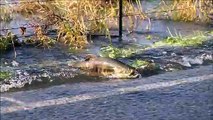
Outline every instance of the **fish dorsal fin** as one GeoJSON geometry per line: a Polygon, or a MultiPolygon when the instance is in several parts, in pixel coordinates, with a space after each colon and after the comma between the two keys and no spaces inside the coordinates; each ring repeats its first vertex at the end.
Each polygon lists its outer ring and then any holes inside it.
{"type": "Polygon", "coordinates": [[[88,61],[93,59],[98,57],[97,56],[92,54],[88,54],[87,56],[86,54],[85,61],[88,61]]]}

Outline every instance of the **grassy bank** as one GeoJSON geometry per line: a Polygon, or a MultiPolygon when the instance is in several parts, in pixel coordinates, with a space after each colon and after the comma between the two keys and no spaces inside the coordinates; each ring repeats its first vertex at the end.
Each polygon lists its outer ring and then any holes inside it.
{"type": "MultiPolygon", "coordinates": [[[[186,36],[182,36],[181,34],[172,35],[171,33],[167,38],[157,41],[159,42],[156,42],[152,45],[145,48],[138,49],[138,48],[131,47],[127,48],[120,48],[110,45],[102,48],[100,56],[108,57],[113,58],[123,58],[132,56],[132,55],[145,50],[154,48],[163,47],[187,47],[191,46],[192,47],[196,47],[203,44],[204,42],[209,40],[213,40],[213,35],[212,31],[204,33],[202,32],[196,32],[195,34],[186,36]]],[[[135,62],[138,63],[144,63],[142,62],[135,62]]]]}
{"type": "Polygon", "coordinates": [[[196,21],[208,23],[212,22],[210,16],[210,14],[213,14],[213,1],[211,0],[176,0],[170,1],[164,0],[166,1],[162,1],[159,6],[157,11],[164,11],[157,14],[160,18],[161,17],[178,21],[196,21]]]}

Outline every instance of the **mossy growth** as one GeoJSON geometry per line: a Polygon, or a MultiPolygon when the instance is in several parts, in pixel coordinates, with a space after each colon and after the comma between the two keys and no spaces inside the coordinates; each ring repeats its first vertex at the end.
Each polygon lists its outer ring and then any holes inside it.
{"type": "Polygon", "coordinates": [[[129,57],[133,54],[137,52],[137,50],[133,48],[121,48],[115,47],[111,45],[101,48],[100,56],[104,57],[117,58],[122,58],[129,57]]]}
{"type": "Polygon", "coordinates": [[[0,71],[0,80],[9,79],[10,78],[12,74],[10,72],[4,71],[0,71]]]}

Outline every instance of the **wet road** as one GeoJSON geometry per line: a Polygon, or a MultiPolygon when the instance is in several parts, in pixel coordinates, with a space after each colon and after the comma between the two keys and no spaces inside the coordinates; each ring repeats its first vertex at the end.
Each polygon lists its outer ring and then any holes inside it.
{"type": "Polygon", "coordinates": [[[67,84],[29,91],[25,91],[6,93],[1,93],[1,120],[67,120],[140,120],[213,120],[213,65],[203,66],[198,68],[181,71],[162,74],[145,78],[141,78],[137,80],[133,80],[123,81],[115,80],[103,82],[90,83],[90,82],[85,83],[67,84]]]}

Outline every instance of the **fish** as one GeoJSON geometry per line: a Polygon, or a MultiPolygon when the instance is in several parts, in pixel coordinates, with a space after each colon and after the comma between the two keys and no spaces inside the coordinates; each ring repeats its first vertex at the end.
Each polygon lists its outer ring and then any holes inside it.
{"type": "Polygon", "coordinates": [[[103,57],[97,57],[93,55],[87,55],[84,61],[80,61],[74,62],[75,63],[68,65],[74,68],[77,68],[83,71],[89,75],[91,76],[95,76],[109,78],[126,79],[140,78],[140,74],[136,71],[136,69],[126,64],[115,59],[103,57]]]}

